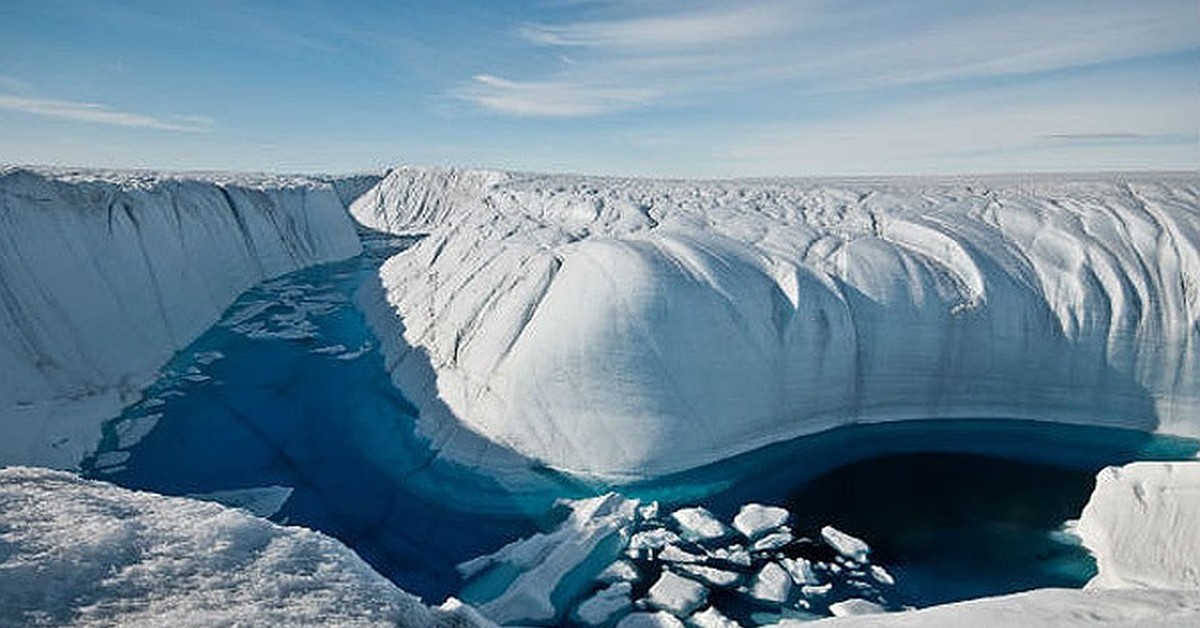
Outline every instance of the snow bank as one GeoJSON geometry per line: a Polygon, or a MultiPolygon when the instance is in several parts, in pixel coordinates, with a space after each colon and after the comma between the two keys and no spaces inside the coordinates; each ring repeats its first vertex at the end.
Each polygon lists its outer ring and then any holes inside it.
{"type": "MultiPolygon", "coordinates": [[[[73,467],[99,437],[99,424],[133,400],[162,364],[212,324],[240,292],[266,278],[314,264],[354,256],[361,250],[355,229],[332,183],[311,178],[222,174],[180,175],[128,172],[76,171],[0,167],[0,412],[0,461],[73,467]]],[[[352,193],[371,179],[354,178],[341,192],[352,193]]]]}
{"type": "Polygon", "coordinates": [[[916,611],[878,615],[852,616],[822,620],[817,622],[786,620],[775,625],[779,628],[969,628],[1009,628],[1013,626],[1052,626],[1060,628],[1150,628],[1200,625],[1200,591],[1145,591],[1123,590],[1102,591],[1053,589],[1041,590],[938,606],[916,611]]]}
{"type": "Polygon", "coordinates": [[[0,625],[121,626],[335,625],[342,626],[485,626],[470,609],[451,602],[444,611],[430,609],[380,576],[342,544],[317,532],[285,527],[213,503],[135,492],[46,469],[9,468],[0,470],[0,625]]]}
{"type": "Polygon", "coordinates": [[[1100,589],[1121,588],[1182,589],[1200,590],[1200,462],[1170,463],[1143,462],[1105,469],[1098,475],[1096,488],[1084,509],[1076,530],[1085,545],[1096,557],[1098,574],[1087,586],[1100,589]]]}
{"type": "Polygon", "coordinates": [[[430,235],[381,268],[382,296],[363,300],[388,356],[394,382],[421,408],[421,430],[446,452],[478,465],[480,446],[465,434],[478,435],[558,469],[585,476],[626,479],[680,471],[769,444],[853,422],[972,417],[1055,421],[1200,436],[1200,192],[1193,174],[861,181],[675,182],[400,169],[352,206],[353,215],[370,226],[430,235]]]}

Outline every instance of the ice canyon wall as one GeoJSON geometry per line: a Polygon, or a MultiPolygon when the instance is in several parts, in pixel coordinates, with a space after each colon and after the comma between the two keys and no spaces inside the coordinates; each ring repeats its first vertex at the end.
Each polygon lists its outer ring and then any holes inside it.
{"type": "Polygon", "coordinates": [[[382,292],[363,298],[387,350],[394,381],[422,409],[422,429],[446,452],[485,465],[476,435],[571,474],[632,479],[682,470],[772,443],[848,423],[947,417],[1043,420],[1200,436],[1200,190],[1195,173],[824,181],[673,182],[401,168],[350,207],[357,220],[396,233],[428,233],[423,242],[388,261],[381,270],[382,292]]]}
{"type": "Polygon", "coordinates": [[[133,399],[172,355],[209,327],[240,292],[266,278],[317,263],[354,256],[362,249],[339,192],[351,195],[365,186],[364,182],[274,176],[77,171],[8,167],[0,169],[0,376],[0,461],[71,467],[99,439],[99,421],[112,416],[133,399]]]}

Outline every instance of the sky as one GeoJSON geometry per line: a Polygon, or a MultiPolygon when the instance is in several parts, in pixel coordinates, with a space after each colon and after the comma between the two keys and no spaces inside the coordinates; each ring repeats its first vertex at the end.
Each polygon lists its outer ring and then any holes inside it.
{"type": "Polygon", "coordinates": [[[1060,171],[1200,169],[1200,3],[1195,0],[444,0],[437,2],[361,0],[5,0],[0,11],[0,163],[332,173],[376,170],[402,164],[665,177],[816,176],[1060,171]]]}

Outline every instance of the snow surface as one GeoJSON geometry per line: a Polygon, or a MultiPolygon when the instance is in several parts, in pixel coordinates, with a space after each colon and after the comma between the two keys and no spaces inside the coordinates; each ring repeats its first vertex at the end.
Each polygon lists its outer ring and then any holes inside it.
{"type": "Polygon", "coordinates": [[[1200,591],[1098,590],[1041,589],[1033,591],[938,606],[909,612],[841,617],[817,621],[782,621],[775,625],[781,628],[1010,628],[1014,626],[1052,626],[1058,628],[1191,628],[1200,626],[1200,591]]]}
{"type": "Polygon", "coordinates": [[[1098,575],[1086,586],[1093,588],[1200,589],[1200,462],[1163,463],[1141,462],[1118,467],[1109,467],[1098,474],[1096,487],[1083,512],[1075,530],[1097,561],[1098,575]]]}
{"type": "MultiPolygon", "coordinates": [[[[169,357],[211,326],[240,292],[267,278],[314,264],[350,257],[362,251],[354,225],[333,183],[316,178],[229,174],[174,174],[0,167],[0,358],[0,461],[72,468],[99,441],[100,423],[134,401],[169,357]]],[[[347,195],[370,178],[340,185],[347,195]]]]}
{"type": "Polygon", "coordinates": [[[431,610],[387,581],[338,541],[307,529],[283,527],[215,503],[136,492],[46,469],[15,467],[0,469],[0,625],[111,626],[328,626],[490,626],[456,601],[445,605],[445,610],[431,610]]]}
{"type": "Polygon", "coordinates": [[[855,422],[942,418],[996,418],[1053,421],[1194,436],[1200,433],[1200,194],[1194,173],[951,179],[684,182],[527,175],[473,171],[396,169],[350,209],[370,227],[429,236],[382,266],[380,293],[361,300],[383,344],[394,382],[421,410],[420,430],[444,453],[476,466],[499,465],[474,436],[572,474],[619,480],[656,476],[705,464],[776,442],[855,422]]]}

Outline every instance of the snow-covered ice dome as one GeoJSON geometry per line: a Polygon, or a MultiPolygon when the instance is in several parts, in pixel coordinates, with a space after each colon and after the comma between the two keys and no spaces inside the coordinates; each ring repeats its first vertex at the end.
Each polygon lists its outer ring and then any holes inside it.
{"type": "Polygon", "coordinates": [[[584,476],[629,480],[684,470],[773,443],[851,423],[935,418],[1040,420],[1196,436],[1200,431],[1200,191],[1192,174],[1164,174],[823,181],[657,181],[400,168],[352,205],[352,214],[370,227],[429,236],[382,266],[380,288],[361,297],[389,358],[393,380],[421,409],[421,430],[447,454],[481,467],[492,463],[472,438],[482,438],[557,469],[584,476]]]}

